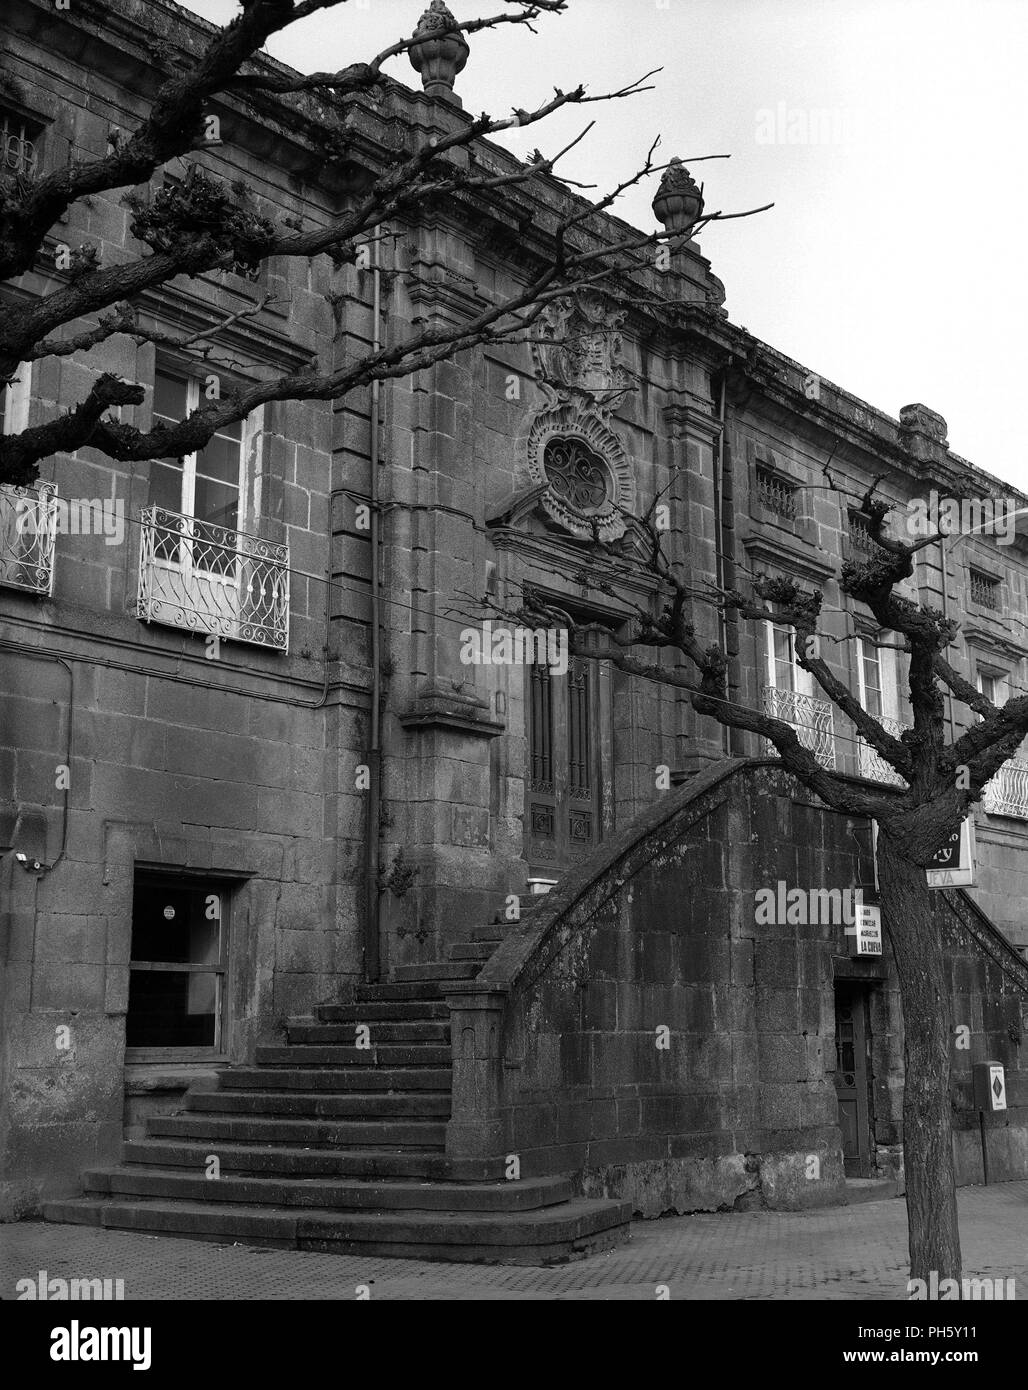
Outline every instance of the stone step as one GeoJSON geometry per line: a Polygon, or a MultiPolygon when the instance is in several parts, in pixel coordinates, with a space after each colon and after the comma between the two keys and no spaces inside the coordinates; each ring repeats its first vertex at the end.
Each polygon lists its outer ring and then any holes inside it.
{"type": "Polygon", "coordinates": [[[901,1194],[902,1188],[898,1181],[887,1179],[860,1179],[846,1178],[845,1183],[846,1204],[851,1205],[894,1198],[901,1194]]]}
{"type": "Polygon", "coordinates": [[[448,1091],[406,1094],[393,1092],[371,1093],[346,1093],[268,1092],[261,1090],[219,1090],[201,1090],[188,1092],[185,1099],[187,1112],[232,1114],[291,1115],[318,1118],[357,1118],[361,1119],[437,1117],[448,1118],[452,1102],[448,1091]]]}
{"type": "MultiPolygon", "coordinates": [[[[448,1046],[450,1042],[450,1021],[446,1020],[423,1020],[408,1022],[395,1022],[367,1023],[368,1032],[367,1036],[370,1047],[379,1047],[384,1044],[418,1044],[425,1043],[448,1046]]],[[[286,1031],[289,1044],[327,1044],[356,1045],[358,1037],[357,1029],[360,1025],[349,1023],[296,1023],[289,1021],[286,1031]]]]}
{"type": "Polygon", "coordinates": [[[427,1000],[415,998],[391,1002],[373,1001],[362,1003],[318,1005],[315,1011],[317,1021],[328,1023],[366,1023],[371,1026],[386,1021],[449,1020],[449,1009],[443,999],[427,1000]]]}
{"type": "Polygon", "coordinates": [[[331,1145],[344,1148],[442,1150],[445,1140],[445,1123],[429,1120],[363,1121],[267,1118],[244,1116],[238,1117],[188,1113],[183,1115],[153,1116],[147,1122],[148,1134],[154,1137],[201,1139],[214,1143],[220,1139],[271,1144],[331,1145]]]}
{"type": "Polygon", "coordinates": [[[397,982],[436,982],[442,984],[458,980],[474,978],[480,971],[480,963],[476,961],[453,961],[399,966],[394,973],[397,982]]]}
{"type": "Polygon", "coordinates": [[[224,1163],[219,1180],[207,1179],[202,1172],[185,1172],[171,1168],[124,1165],[85,1173],[84,1186],[87,1195],[134,1196],[274,1206],[318,1207],[328,1210],[494,1211],[535,1210],[569,1201],[573,1194],[571,1179],[560,1177],[537,1178],[514,1182],[482,1183],[417,1182],[297,1177],[237,1176],[227,1172],[224,1163]]]}
{"type": "MultiPolygon", "coordinates": [[[[368,1180],[397,1179],[481,1182],[503,1180],[506,1165],[503,1159],[451,1160],[440,1152],[405,1151],[312,1149],[281,1144],[269,1145],[221,1142],[216,1146],[223,1173],[309,1177],[355,1178],[368,1180]]],[[[122,1157],[124,1164],[187,1168],[202,1176],[212,1147],[206,1142],[150,1139],[125,1142],[122,1157]]]]}
{"type": "MultiPolygon", "coordinates": [[[[254,1067],[235,1067],[217,1072],[219,1089],[251,1089],[274,1093],[280,1091],[335,1091],[355,1094],[398,1093],[445,1091],[448,1096],[452,1085],[450,1067],[385,1068],[351,1067],[291,1067],[283,1064],[254,1067]]],[[[288,1061],[295,1057],[295,1048],[280,1049],[288,1054],[288,1061]]]]}
{"type": "Polygon", "coordinates": [[[398,983],[358,984],[355,989],[354,996],[356,1003],[386,1003],[412,1001],[417,1002],[443,1001],[444,992],[437,981],[432,980],[398,983]]]}
{"type": "Polygon", "coordinates": [[[487,942],[498,946],[503,938],[504,931],[517,924],[505,921],[502,925],[493,923],[488,925],[478,926],[471,929],[470,936],[471,940],[477,942],[487,942]]]}
{"type": "Polygon", "coordinates": [[[269,1044],[256,1047],[256,1058],[258,1065],[299,1067],[321,1065],[337,1067],[349,1065],[371,1069],[379,1067],[448,1066],[452,1058],[450,1046],[427,1045],[385,1045],[364,1049],[339,1045],[316,1046],[295,1044],[287,1046],[269,1044]]]}
{"type": "Polygon", "coordinates": [[[492,955],[497,943],[482,941],[472,941],[452,944],[447,954],[449,961],[473,961],[484,962],[492,955]]]}
{"type": "Polygon", "coordinates": [[[578,1199],[538,1210],[497,1213],[471,1212],[337,1212],[315,1208],[307,1210],[270,1209],[211,1200],[198,1202],[168,1200],[80,1198],[44,1204],[46,1220],[177,1235],[223,1243],[234,1241],[340,1254],[380,1255],[437,1260],[538,1264],[563,1261],[615,1245],[628,1238],[632,1204],[600,1199],[578,1199]]]}

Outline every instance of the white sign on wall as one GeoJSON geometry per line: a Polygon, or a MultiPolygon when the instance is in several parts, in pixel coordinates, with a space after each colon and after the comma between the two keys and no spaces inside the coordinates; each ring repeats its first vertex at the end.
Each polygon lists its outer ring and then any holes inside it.
{"type": "MultiPolygon", "coordinates": [[[[960,829],[952,833],[948,843],[932,857],[937,867],[926,870],[927,883],[929,888],[943,888],[957,886],[973,886],[975,882],[975,836],[973,815],[969,815],[962,823],[960,829]]],[[[872,837],[875,889],[879,888],[877,853],[878,831],[877,821],[872,820],[872,837]]]]}
{"type": "Polygon", "coordinates": [[[856,956],[882,956],[882,932],[880,908],[872,905],[859,904],[857,908],[855,925],[852,929],[852,938],[851,955],[856,956]]]}
{"type": "Polygon", "coordinates": [[[926,870],[928,888],[944,888],[954,886],[969,886],[974,884],[975,855],[974,824],[973,816],[969,815],[962,823],[958,831],[954,831],[949,840],[933,857],[933,862],[937,867],[926,870]]]}

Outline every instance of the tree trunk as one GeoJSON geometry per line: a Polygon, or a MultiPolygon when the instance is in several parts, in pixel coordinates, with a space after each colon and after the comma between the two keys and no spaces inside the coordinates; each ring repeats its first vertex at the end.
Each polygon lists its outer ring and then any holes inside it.
{"type": "Polygon", "coordinates": [[[881,826],[878,838],[878,872],[883,921],[891,942],[898,976],[904,1023],[904,1058],[903,1139],[911,1278],[927,1280],[933,1270],[939,1279],[962,1279],[953,1158],[950,1080],[951,1064],[951,1003],[945,972],[941,933],[933,911],[932,892],[927,886],[925,869],[908,858],[910,846],[900,847],[881,826]]]}

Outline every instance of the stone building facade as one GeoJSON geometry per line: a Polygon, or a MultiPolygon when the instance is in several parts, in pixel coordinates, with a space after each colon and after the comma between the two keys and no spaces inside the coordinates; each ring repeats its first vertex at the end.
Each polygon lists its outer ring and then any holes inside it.
{"type": "MultiPolygon", "coordinates": [[[[659,493],[669,507],[668,553],[700,582],[740,583],[764,569],[825,586],[829,635],[874,634],[835,583],[839,562],[868,543],[823,469],[851,494],[878,476],[899,510],[932,493],[992,502],[1013,492],[948,449],[943,418],[918,404],[887,417],[732,324],[721,284],[694,240],[626,285],[677,306],[673,317],[592,289],[546,311],[537,343],[484,347],[334,403],[277,403],[181,465],[118,466],[89,448],[47,461],[31,494],[0,497],[3,682],[0,734],[0,868],[4,886],[3,1193],[7,1216],[76,1190],[83,1168],[105,1164],[227,1065],[245,1066],[294,1018],[359,998],[361,988],[472,978],[510,898],[558,890],[525,921],[557,922],[563,884],[601,882],[612,845],[666,796],[660,780],[696,785],[766,750],[697,716],[675,690],[620,674],[605,661],[571,661],[568,671],[466,660],[466,631],[484,620],[476,595],[502,603],[526,584],[569,613],[618,629],[655,591],[638,562],[639,520],[659,493]],[[19,502],[39,516],[31,554],[13,524],[19,502]],[[583,564],[593,529],[612,542],[612,557],[583,564]],[[85,498],[111,526],[74,526],[85,498]]],[[[250,310],[221,340],[253,375],[318,360],[337,363],[421,325],[460,324],[526,280],[574,195],[550,178],[494,198],[452,199],[405,224],[366,267],[273,258],[254,280],[228,273],[176,280],[138,305],[148,327],[197,332],[212,312],[250,310]]],[[[575,1170],[582,1194],[603,1190],[648,1212],[721,1203],[747,1129],[764,1151],[794,1155],[761,1189],[769,1201],[812,1143],[828,1177],[805,1192],[837,1201],[843,1167],[831,989],[795,1078],[813,1108],[731,1119],[732,1104],[654,1109],[655,1128],[701,1159],[676,1179],[653,1145],[630,1160],[618,1144],[651,1131],[610,1078],[602,1120],[588,1108],[574,1121],[615,1146],[595,1163],[530,1129],[546,1123],[490,1089],[504,1052],[475,1033],[508,987],[500,984],[453,1034],[455,1091],[445,1152],[456,1162],[494,1161],[506,1143],[525,1149],[527,1171],[575,1170]]],[[[78,3],[57,26],[45,0],[12,0],[1,100],[6,150],[42,169],[105,150],[113,132],[134,127],[157,83],[154,40],[195,53],[209,27],[171,3],[78,3]]],[[[154,178],[187,178],[190,163],[243,186],[255,211],[319,225],[336,216],[390,149],[416,147],[467,119],[454,95],[429,79],[423,92],[390,81],[348,110],[307,96],[221,102],[221,141],[154,178]]],[[[978,878],[967,905],[953,970],[974,1014],[977,1049],[1003,1052],[1012,1079],[1006,1175],[1024,1174],[1025,1095],[1016,1052],[1028,935],[1022,912],[1028,764],[1013,760],[994,782],[977,815],[978,878]]],[[[1024,540],[974,535],[923,549],[908,592],[962,618],[962,668],[996,696],[1026,689],[1028,566],[1024,540]]],[[[206,375],[182,355],[117,337],[100,352],[41,360],[5,395],[5,428],[48,419],[106,369],[150,388],[123,417],[142,426],[197,402],[206,375]]],[[[841,718],[804,686],[784,632],[728,623],[736,695],[792,719],[827,763],[858,778],[885,774],[841,718]]],[[[903,669],[891,655],[853,640],[831,645],[832,664],[874,712],[903,724],[903,669]]],[[[49,241],[98,244],[105,265],[140,253],[119,197],[77,203],[49,241]]],[[[894,1003],[867,1005],[867,1091],[895,1095],[901,1068],[894,1003]]],[[[556,1116],[587,1069],[591,1042],[572,1063],[557,1049],[533,1076],[531,1102],[556,1116]]],[[[897,1177],[898,1109],[891,1101],[851,1171],[897,1177]]],[[[728,1072],[747,1093],[765,1081],[756,1012],[728,1072]]],[[[654,206],[668,225],[696,187],[676,165],[654,206]]],[[[50,257],[4,294],[38,296],[59,282],[50,257]]],[[[497,173],[518,167],[513,155],[483,141],[473,157],[497,173]]],[[[868,868],[827,854],[821,871],[867,885],[868,868]]],[[[497,980],[525,930],[517,928],[482,972],[497,980]]],[[[597,246],[631,230],[608,216],[587,224],[597,246]]],[[[717,612],[697,601],[696,630],[717,639],[717,612]]],[[[803,974],[802,952],[782,948],[773,970],[803,974]]],[[[776,785],[780,805],[805,807],[807,794],[776,785]]],[[[812,965],[831,981],[831,942],[812,965]]],[[[515,1006],[498,1028],[526,1028],[515,1006]]],[[[750,840],[766,857],[770,824],[750,840]]]]}

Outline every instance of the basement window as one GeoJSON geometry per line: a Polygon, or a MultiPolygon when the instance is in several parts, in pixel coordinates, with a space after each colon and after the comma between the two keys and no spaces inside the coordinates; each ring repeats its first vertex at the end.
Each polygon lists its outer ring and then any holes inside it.
{"type": "Polygon", "coordinates": [[[172,1050],[193,1053],[223,1052],[229,894],[226,881],[138,871],[134,885],[129,997],[126,1024],[126,1048],[172,1050]]]}

